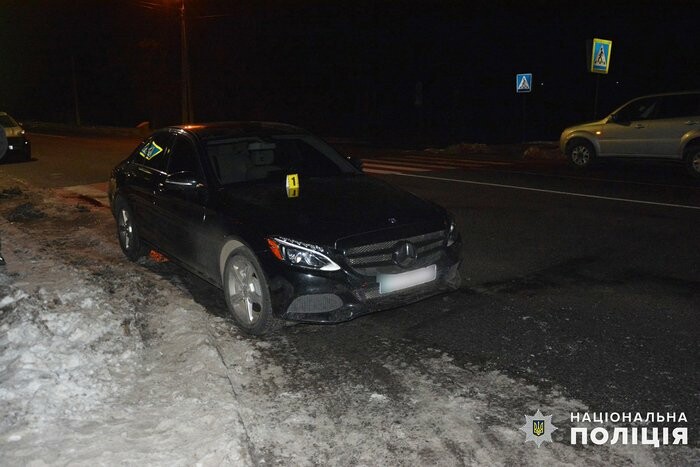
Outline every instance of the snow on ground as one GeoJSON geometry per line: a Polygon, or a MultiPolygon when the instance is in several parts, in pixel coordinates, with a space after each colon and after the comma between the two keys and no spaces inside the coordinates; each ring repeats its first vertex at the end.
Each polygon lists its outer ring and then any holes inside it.
{"type": "Polygon", "coordinates": [[[189,276],[170,264],[160,265],[146,259],[137,265],[124,260],[116,242],[113,223],[108,211],[26,187],[18,194],[0,199],[0,233],[7,266],[0,269],[0,465],[376,465],[611,465],[616,464],[654,465],[663,451],[639,446],[570,446],[563,429],[553,435],[556,442],[537,448],[518,431],[527,412],[566,414],[587,409],[555,391],[547,394],[501,374],[455,364],[450,356],[437,349],[414,348],[407,343],[378,339],[372,345],[372,360],[362,367],[342,356],[326,361],[306,357],[295,344],[328,327],[302,327],[302,332],[288,330],[264,340],[242,336],[217,310],[194,301],[189,276]],[[6,218],[21,206],[23,211],[36,213],[11,223],[6,218]]]}
{"type": "Polygon", "coordinates": [[[17,227],[1,221],[3,252],[8,263],[0,272],[0,357],[0,448],[2,465],[113,464],[210,465],[251,463],[245,442],[245,433],[237,415],[238,403],[233,396],[219,356],[211,342],[201,308],[192,307],[191,300],[135,264],[124,263],[112,237],[96,238],[90,230],[108,219],[104,215],[96,223],[87,209],[57,204],[40,207],[52,221],[17,227]],[[147,329],[152,319],[156,327],[153,335],[147,329]]]}

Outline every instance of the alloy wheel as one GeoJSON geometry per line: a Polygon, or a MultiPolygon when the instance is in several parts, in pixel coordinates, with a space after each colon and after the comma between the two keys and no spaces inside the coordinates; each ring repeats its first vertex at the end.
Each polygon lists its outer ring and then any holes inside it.
{"type": "Polygon", "coordinates": [[[700,174],[700,151],[696,151],[694,155],[692,156],[691,161],[691,166],[693,170],[695,173],[700,174]]]}
{"type": "Polygon", "coordinates": [[[119,213],[118,220],[118,226],[119,238],[122,245],[125,250],[129,251],[134,243],[133,240],[134,229],[129,213],[126,209],[121,209],[119,213]]]}
{"type": "Polygon", "coordinates": [[[582,145],[578,145],[572,149],[571,154],[571,158],[572,162],[578,166],[583,166],[587,165],[590,161],[591,157],[590,150],[586,146],[582,145]]]}
{"type": "Polygon", "coordinates": [[[227,297],[236,316],[240,321],[250,325],[255,324],[258,320],[263,309],[263,298],[260,280],[256,268],[247,258],[242,255],[236,255],[229,263],[228,285],[229,297],[227,297]]]}

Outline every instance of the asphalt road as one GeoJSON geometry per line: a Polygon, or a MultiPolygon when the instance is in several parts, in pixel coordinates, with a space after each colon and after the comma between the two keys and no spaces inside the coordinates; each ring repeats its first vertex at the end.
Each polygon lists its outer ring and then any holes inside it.
{"type": "Polygon", "coordinates": [[[138,143],[139,139],[124,137],[80,137],[61,135],[29,134],[32,145],[32,160],[27,162],[16,162],[9,156],[4,159],[0,165],[0,171],[24,180],[36,186],[44,188],[55,188],[96,183],[106,181],[113,167],[128,156],[138,143]]]}
{"type": "MultiPolygon", "coordinates": [[[[700,410],[699,346],[700,276],[700,183],[687,178],[682,169],[674,165],[621,163],[609,164],[586,173],[575,172],[560,161],[517,161],[491,166],[382,176],[387,180],[449,208],[455,214],[463,236],[463,290],[334,326],[296,326],[284,330],[284,337],[271,337],[270,353],[280,360],[303,359],[317,363],[318,378],[333,378],[334,360],[339,352],[369,378],[381,378],[381,365],[372,364],[378,342],[396,342],[417,350],[431,348],[450,353],[460,364],[504,372],[547,391],[554,389],[587,403],[591,411],[686,412],[690,426],[697,429],[700,410]]],[[[70,186],[104,181],[111,167],[129,153],[136,141],[122,138],[75,138],[33,135],[34,162],[0,165],[0,170],[41,187],[70,186]]],[[[194,298],[217,314],[225,308],[216,291],[180,270],[171,272],[185,278],[194,298]]],[[[358,154],[364,157],[390,157],[390,151],[362,149],[358,154]]],[[[691,444],[698,444],[697,430],[691,433],[691,444]]]]}

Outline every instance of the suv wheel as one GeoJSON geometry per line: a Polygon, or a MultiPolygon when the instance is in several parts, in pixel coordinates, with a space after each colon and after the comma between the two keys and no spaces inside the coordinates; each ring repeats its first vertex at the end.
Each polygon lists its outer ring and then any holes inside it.
{"type": "Polygon", "coordinates": [[[594,148],[589,142],[581,139],[571,141],[567,148],[567,155],[571,164],[577,168],[586,168],[591,166],[596,157],[594,148]]]}
{"type": "Polygon", "coordinates": [[[694,144],[688,147],[685,151],[684,159],[685,161],[687,170],[690,175],[696,178],[700,178],[700,144],[694,144]]]}

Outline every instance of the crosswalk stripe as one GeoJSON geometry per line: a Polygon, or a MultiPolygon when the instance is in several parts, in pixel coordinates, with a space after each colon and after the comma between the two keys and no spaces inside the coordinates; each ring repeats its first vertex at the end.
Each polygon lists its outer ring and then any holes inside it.
{"type": "Polygon", "coordinates": [[[457,164],[477,164],[482,166],[495,165],[511,165],[511,162],[499,161],[478,160],[446,157],[444,156],[440,157],[426,156],[407,154],[409,155],[395,156],[389,156],[392,157],[398,157],[424,161],[428,162],[431,161],[442,163],[457,164]]]}
{"type": "Polygon", "coordinates": [[[364,167],[363,168],[363,172],[368,173],[381,174],[385,174],[402,175],[403,173],[399,171],[385,170],[375,169],[364,167]]]}
{"type": "Polygon", "coordinates": [[[384,158],[380,159],[363,159],[363,164],[388,164],[397,165],[403,167],[428,168],[431,169],[455,169],[459,167],[455,165],[451,165],[430,163],[407,161],[403,159],[393,158],[384,158]]]}
{"type": "Polygon", "coordinates": [[[484,167],[485,165],[477,161],[445,161],[425,159],[411,159],[395,156],[390,156],[379,159],[365,159],[365,161],[372,162],[370,161],[387,162],[393,162],[410,165],[440,167],[451,169],[463,167],[471,168],[474,167],[484,167]]]}
{"type": "Polygon", "coordinates": [[[499,167],[512,165],[512,162],[465,159],[456,157],[433,155],[409,154],[396,154],[396,153],[374,159],[362,158],[363,166],[363,170],[368,173],[387,174],[424,172],[476,168],[483,168],[496,166],[499,167]]]}
{"type": "Polygon", "coordinates": [[[371,163],[367,163],[363,162],[363,167],[383,169],[390,169],[402,171],[407,172],[428,172],[432,170],[429,168],[409,167],[401,164],[381,163],[377,163],[373,162],[371,163]]]}

